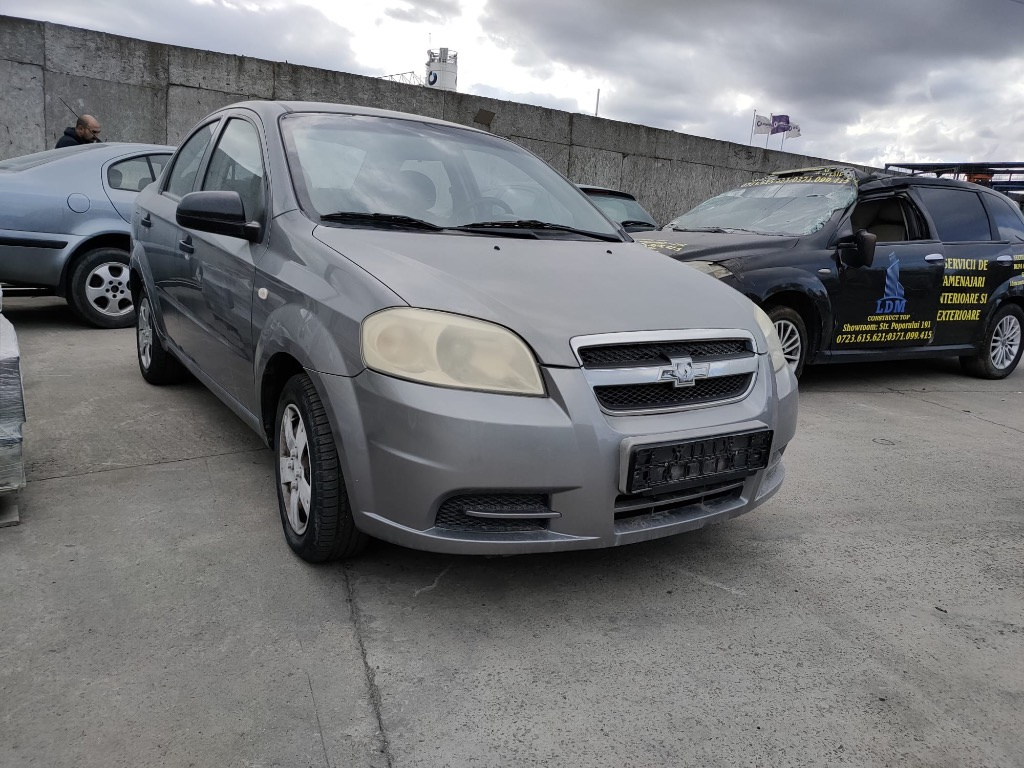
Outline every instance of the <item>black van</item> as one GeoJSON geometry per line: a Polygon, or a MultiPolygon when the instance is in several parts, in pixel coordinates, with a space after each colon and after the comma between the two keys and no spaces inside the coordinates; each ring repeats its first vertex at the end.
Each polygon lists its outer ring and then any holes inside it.
{"type": "Polygon", "coordinates": [[[1024,218],[1019,207],[1003,194],[975,184],[940,178],[873,173],[837,166],[780,172],[755,180],[702,203],[658,230],[637,238],[642,243],[727,282],[764,309],[773,320],[792,368],[799,376],[805,364],[950,356],[958,356],[966,372],[994,380],[1011,374],[1021,357],[1024,320],[1024,218]]]}

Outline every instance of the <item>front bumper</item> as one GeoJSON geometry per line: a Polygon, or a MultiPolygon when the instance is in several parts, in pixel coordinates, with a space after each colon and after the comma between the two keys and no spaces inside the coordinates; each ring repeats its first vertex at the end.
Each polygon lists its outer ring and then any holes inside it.
{"type": "Polygon", "coordinates": [[[413,548],[447,553],[508,554],[607,547],[636,542],[692,530],[748,512],[775,494],[785,477],[781,455],[796,429],[797,389],[788,369],[775,376],[763,355],[751,393],[740,402],[671,413],[612,416],[602,411],[581,369],[543,368],[549,397],[517,397],[446,389],[403,381],[368,371],[351,378],[311,372],[326,404],[338,443],[356,525],[371,536],[413,548]],[[653,498],[628,494],[624,468],[633,446],[679,442],[768,429],[773,433],[768,466],[725,483],[713,482],[653,498]],[[487,498],[513,515],[548,512],[548,517],[503,520],[501,513],[484,511],[484,520],[466,518],[466,509],[488,505],[487,498]]]}

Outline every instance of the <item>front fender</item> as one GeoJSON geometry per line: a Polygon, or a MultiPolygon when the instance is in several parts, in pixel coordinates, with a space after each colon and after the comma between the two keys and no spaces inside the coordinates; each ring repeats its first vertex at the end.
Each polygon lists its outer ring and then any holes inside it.
{"type": "Polygon", "coordinates": [[[827,288],[815,274],[799,268],[778,266],[749,271],[734,275],[732,279],[725,278],[731,285],[757,304],[762,307],[773,302],[774,297],[780,297],[784,294],[799,294],[809,305],[816,317],[815,325],[807,330],[816,332],[818,340],[829,338],[833,322],[832,308],[827,288]]]}
{"type": "Polygon", "coordinates": [[[319,372],[352,376],[358,374],[363,368],[359,354],[353,355],[351,341],[344,350],[336,334],[331,332],[322,321],[318,314],[301,305],[295,304],[284,304],[271,311],[265,320],[259,332],[254,353],[256,381],[262,381],[268,363],[275,355],[283,353],[295,359],[303,368],[319,372]]]}

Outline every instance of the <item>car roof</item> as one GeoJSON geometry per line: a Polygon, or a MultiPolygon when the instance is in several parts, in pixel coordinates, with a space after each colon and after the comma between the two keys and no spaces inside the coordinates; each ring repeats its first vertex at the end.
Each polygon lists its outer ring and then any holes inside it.
{"type": "Polygon", "coordinates": [[[300,113],[357,115],[409,120],[451,127],[502,138],[494,134],[464,125],[422,115],[378,108],[324,102],[253,100],[234,103],[213,112],[210,116],[234,109],[248,109],[255,112],[264,118],[273,119],[285,114],[300,113]]]}
{"type": "Polygon", "coordinates": [[[71,161],[94,162],[99,164],[118,157],[143,152],[160,152],[173,153],[174,146],[139,143],[113,142],[105,142],[46,150],[0,161],[0,172],[17,172],[24,171],[58,162],[62,163],[71,161]]]}
{"type": "Polygon", "coordinates": [[[812,175],[824,172],[840,172],[850,175],[857,180],[859,189],[864,192],[881,191],[889,189],[918,186],[942,187],[978,190],[992,192],[991,188],[960,180],[904,174],[878,170],[869,172],[850,166],[837,164],[816,167],[795,169],[776,172],[771,175],[783,178],[804,175],[812,175]]]}
{"type": "Polygon", "coordinates": [[[629,193],[619,190],[592,185],[584,184],[576,184],[577,187],[587,194],[598,194],[619,197],[632,200],[636,200],[635,196],[629,193]]]}

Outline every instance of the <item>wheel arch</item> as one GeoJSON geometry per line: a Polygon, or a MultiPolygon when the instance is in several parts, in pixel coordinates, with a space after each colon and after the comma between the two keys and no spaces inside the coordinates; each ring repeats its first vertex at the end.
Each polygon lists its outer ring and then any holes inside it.
{"type": "Polygon", "coordinates": [[[822,348],[822,342],[824,330],[824,319],[815,299],[802,291],[790,289],[775,292],[757,302],[766,312],[773,308],[781,306],[788,307],[798,313],[803,321],[809,337],[808,342],[809,350],[804,359],[810,362],[819,354],[822,348]]]}
{"type": "Polygon", "coordinates": [[[129,233],[111,232],[94,235],[78,244],[66,260],[62,270],[57,290],[58,295],[66,299],[69,279],[79,259],[89,252],[101,248],[116,248],[124,251],[128,257],[131,252],[131,239],[129,233]]]}
{"type": "Polygon", "coordinates": [[[289,379],[296,375],[304,372],[305,368],[296,358],[287,352],[279,351],[271,356],[264,367],[260,380],[260,420],[268,444],[272,449],[275,444],[276,435],[275,424],[278,403],[281,393],[289,379]]]}

